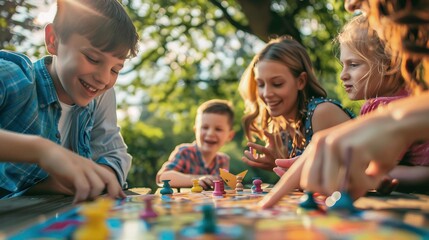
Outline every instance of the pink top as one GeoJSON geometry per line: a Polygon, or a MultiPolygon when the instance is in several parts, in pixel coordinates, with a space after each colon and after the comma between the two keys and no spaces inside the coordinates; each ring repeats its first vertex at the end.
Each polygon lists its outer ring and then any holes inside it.
{"type": "MultiPolygon", "coordinates": [[[[422,166],[429,166],[429,141],[425,141],[427,142],[416,143],[412,145],[404,155],[400,163],[401,165],[422,166]]],[[[370,99],[364,103],[359,114],[364,115],[376,109],[381,106],[386,105],[391,102],[406,97],[410,95],[408,91],[404,90],[401,90],[393,96],[385,97],[381,97],[370,99]]]]}

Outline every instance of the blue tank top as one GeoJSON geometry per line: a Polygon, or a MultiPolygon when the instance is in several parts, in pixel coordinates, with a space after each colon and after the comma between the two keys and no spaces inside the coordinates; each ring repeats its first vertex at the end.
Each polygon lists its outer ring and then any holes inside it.
{"type": "MultiPolygon", "coordinates": [[[[356,117],[355,116],[350,110],[343,107],[341,103],[337,100],[331,98],[317,97],[319,98],[312,97],[309,101],[307,105],[307,111],[304,124],[305,128],[304,137],[305,135],[305,144],[304,148],[298,148],[298,146],[295,150],[296,156],[297,156],[301,155],[305,148],[310,142],[313,135],[312,122],[312,117],[317,106],[322,103],[329,102],[330,102],[336,105],[342,109],[346,114],[352,118],[356,117]]],[[[292,141],[289,137],[288,142],[288,151],[290,152],[293,150],[292,141]]],[[[286,136],[282,134],[282,138],[286,138],[286,136]]]]}

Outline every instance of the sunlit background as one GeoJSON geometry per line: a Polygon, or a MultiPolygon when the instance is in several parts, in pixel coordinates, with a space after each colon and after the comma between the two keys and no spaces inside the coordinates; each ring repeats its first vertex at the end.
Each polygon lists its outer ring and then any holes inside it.
{"type": "MultiPolygon", "coordinates": [[[[245,182],[249,182],[253,176],[260,176],[265,182],[274,183],[279,179],[273,172],[250,168],[240,161],[246,144],[241,125],[244,106],[237,89],[241,75],[253,56],[271,36],[289,34],[306,46],[314,64],[316,73],[329,95],[342,101],[345,106],[357,110],[360,104],[349,102],[343,90],[338,83],[339,66],[334,55],[332,40],[349,15],[343,10],[342,1],[324,0],[239,1],[231,0],[195,0],[191,1],[123,0],[122,3],[133,20],[141,38],[139,55],[126,63],[115,87],[117,95],[119,123],[130,153],[133,157],[133,165],[128,178],[130,186],[141,186],[154,187],[155,174],[177,144],[194,141],[194,134],[192,129],[197,106],[208,99],[216,98],[227,99],[233,102],[237,116],[233,127],[237,132],[233,141],[221,149],[232,157],[231,172],[236,173],[249,169],[245,182]]],[[[0,0],[0,43],[3,48],[19,51],[28,55],[34,60],[46,54],[43,44],[43,26],[52,20],[56,10],[55,0],[30,0],[24,1],[0,0]]]]}

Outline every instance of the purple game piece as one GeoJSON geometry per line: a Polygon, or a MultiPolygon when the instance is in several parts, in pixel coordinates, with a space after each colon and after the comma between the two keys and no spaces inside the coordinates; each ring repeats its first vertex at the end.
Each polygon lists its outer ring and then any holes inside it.
{"type": "Polygon", "coordinates": [[[252,180],[254,181],[252,182],[254,186],[254,189],[252,186],[252,192],[255,193],[263,193],[263,191],[261,187],[262,183],[262,180],[258,179],[254,179],[256,180],[252,180]]]}
{"type": "Polygon", "coordinates": [[[145,205],[145,209],[143,211],[140,215],[141,218],[143,219],[154,218],[158,216],[154,210],[153,211],[152,202],[153,197],[151,196],[147,196],[149,197],[144,198],[145,205]]]}

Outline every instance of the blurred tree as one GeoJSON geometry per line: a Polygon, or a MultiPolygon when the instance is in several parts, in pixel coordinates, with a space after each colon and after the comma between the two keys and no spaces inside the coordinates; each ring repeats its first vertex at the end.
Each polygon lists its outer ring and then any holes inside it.
{"type": "Polygon", "coordinates": [[[27,1],[21,0],[0,0],[0,49],[4,49],[15,50],[17,45],[21,44],[29,36],[25,33],[36,30],[40,27],[34,24],[32,15],[29,13],[38,6],[32,4],[27,1]]]}

